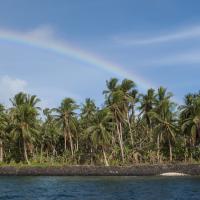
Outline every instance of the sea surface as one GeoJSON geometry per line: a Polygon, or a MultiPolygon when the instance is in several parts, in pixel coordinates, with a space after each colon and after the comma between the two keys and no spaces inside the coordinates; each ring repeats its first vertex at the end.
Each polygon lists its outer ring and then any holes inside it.
{"type": "Polygon", "coordinates": [[[5,200],[9,199],[16,200],[65,200],[63,199],[72,200],[129,200],[127,199],[137,200],[200,200],[200,177],[13,177],[0,177],[0,200],[5,200]]]}

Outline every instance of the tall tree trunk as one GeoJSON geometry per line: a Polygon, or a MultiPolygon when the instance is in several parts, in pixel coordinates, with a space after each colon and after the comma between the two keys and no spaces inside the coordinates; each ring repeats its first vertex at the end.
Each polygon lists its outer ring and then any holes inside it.
{"type": "Polygon", "coordinates": [[[47,147],[46,154],[47,160],[48,162],[49,156],[49,151],[47,147]]]}
{"type": "Polygon", "coordinates": [[[134,146],[133,135],[130,121],[129,116],[127,111],[127,119],[129,130],[131,141],[132,148],[134,146]]]}
{"type": "Polygon", "coordinates": [[[69,128],[68,133],[70,142],[70,146],[71,152],[72,157],[74,157],[73,143],[72,137],[70,129],[69,128]]]}
{"type": "Polygon", "coordinates": [[[104,158],[105,166],[109,166],[109,165],[105,151],[103,147],[102,148],[104,158]]]}
{"type": "Polygon", "coordinates": [[[191,162],[193,161],[193,151],[194,143],[192,138],[190,138],[190,142],[189,155],[190,153],[189,157],[190,155],[189,162],[191,162]]]}
{"type": "Polygon", "coordinates": [[[151,125],[148,125],[147,128],[147,135],[149,138],[150,143],[154,142],[153,141],[153,138],[152,129],[151,125]]]}
{"type": "Polygon", "coordinates": [[[124,153],[123,144],[122,135],[121,130],[122,132],[121,127],[121,123],[120,122],[118,123],[117,121],[117,129],[118,139],[120,147],[121,153],[122,162],[124,163],[125,159],[124,157],[124,153]]]}
{"type": "Polygon", "coordinates": [[[56,149],[54,145],[52,145],[52,155],[55,156],[56,156],[56,149]]]}
{"type": "Polygon", "coordinates": [[[27,149],[27,148],[25,140],[23,141],[24,151],[24,158],[29,166],[30,163],[28,158],[27,149]]]}
{"type": "Polygon", "coordinates": [[[184,154],[185,162],[187,162],[188,154],[187,140],[185,134],[184,137],[184,143],[185,149],[184,154]]]}
{"type": "Polygon", "coordinates": [[[160,161],[160,138],[158,133],[157,140],[157,160],[159,164],[160,161]]]}
{"type": "Polygon", "coordinates": [[[43,144],[41,144],[40,151],[40,164],[42,162],[43,150],[43,144]]]}
{"type": "Polygon", "coordinates": [[[74,156],[73,147],[73,142],[71,132],[69,125],[69,121],[66,117],[65,122],[65,135],[66,133],[65,138],[66,136],[65,141],[65,152],[67,148],[66,145],[67,147],[66,143],[67,133],[69,138],[70,143],[70,147],[72,158],[74,156]]]}
{"type": "Polygon", "coordinates": [[[91,146],[90,151],[90,164],[93,165],[93,150],[91,146]]]}
{"type": "Polygon", "coordinates": [[[173,160],[172,146],[171,143],[170,139],[168,139],[169,144],[169,148],[170,158],[170,162],[174,161],[173,160]]]}
{"type": "Polygon", "coordinates": [[[64,129],[64,149],[65,153],[67,149],[67,132],[65,127],[64,129]]]}
{"type": "Polygon", "coordinates": [[[79,148],[79,139],[80,138],[76,137],[76,152],[78,152],[79,148]]]}
{"type": "Polygon", "coordinates": [[[1,138],[0,141],[0,162],[3,162],[3,143],[1,138]]]}

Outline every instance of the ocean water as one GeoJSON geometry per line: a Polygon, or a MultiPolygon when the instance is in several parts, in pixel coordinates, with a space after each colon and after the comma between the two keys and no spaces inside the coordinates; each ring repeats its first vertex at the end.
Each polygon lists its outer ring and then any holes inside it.
{"type": "Polygon", "coordinates": [[[0,200],[5,200],[9,199],[16,200],[78,200],[123,200],[133,199],[131,200],[200,200],[200,177],[8,177],[0,177],[0,200]]]}

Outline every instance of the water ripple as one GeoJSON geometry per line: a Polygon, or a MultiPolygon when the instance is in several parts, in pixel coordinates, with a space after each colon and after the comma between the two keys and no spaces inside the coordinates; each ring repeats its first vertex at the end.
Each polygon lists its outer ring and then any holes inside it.
{"type": "Polygon", "coordinates": [[[200,177],[0,177],[0,200],[38,200],[79,200],[77,199],[84,200],[126,200],[130,199],[135,200],[143,199],[154,200],[200,200],[200,177]]]}

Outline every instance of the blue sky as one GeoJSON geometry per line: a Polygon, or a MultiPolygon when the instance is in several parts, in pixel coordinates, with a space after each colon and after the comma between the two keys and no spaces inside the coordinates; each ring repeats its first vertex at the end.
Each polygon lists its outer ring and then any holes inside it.
{"type": "Polygon", "coordinates": [[[64,97],[73,97],[80,103],[87,97],[94,98],[99,106],[103,101],[102,91],[105,87],[105,81],[113,77],[124,78],[126,74],[136,82],[141,93],[145,92],[148,87],[155,87],[164,86],[174,93],[176,101],[181,102],[185,93],[198,91],[200,87],[199,77],[200,73],[200,1],[196,0],[191,1],[185,0],[91,0],[61,0],[57,1],[45,0],[17,0],[0,0],[0,102],[7,104],[9,98],[19,91],[24,91],[38,95],[42,100],[42,106],[57,106],[64,97]],[[97,65],[89,59],[80,58],[37,46],[1,37],[8,33],[42,43],[65,47],[69,45],[91,57],[98,58],[97,65]],[[119,70],[114,69],[115,64],[119,70]]]}

